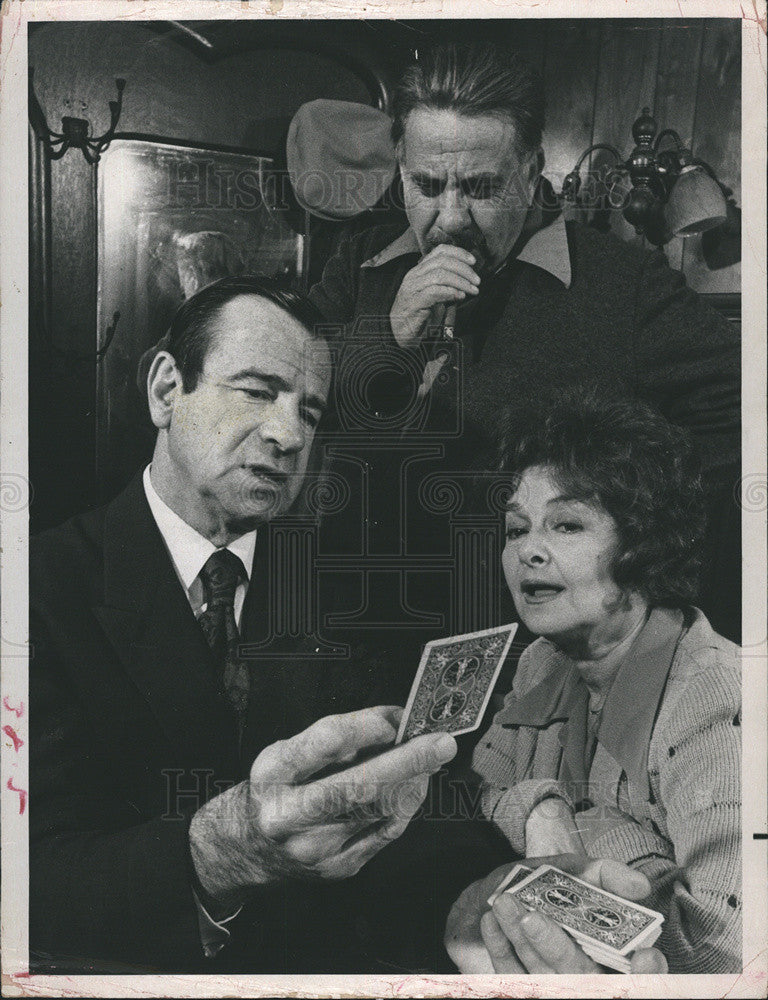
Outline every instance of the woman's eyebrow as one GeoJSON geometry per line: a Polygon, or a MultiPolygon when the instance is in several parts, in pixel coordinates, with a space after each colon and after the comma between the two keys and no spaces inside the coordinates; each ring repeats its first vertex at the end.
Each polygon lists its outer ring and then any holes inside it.
{"type": "Polygon", "coordinates": [[[547,506],[555,505],[559,503],[566,504],[573,504],[592,510],[594,509],[595,504],[590,502],[587,498],[570,495],[560,495],[547,500],[547,506]]]}
{"type": "Polygon", "coordinates": [[[514,500],[510,500],[505,504],[505,508],[506,512],[510,513],[523,514],[523,509],[519,503],[514,500]]]}

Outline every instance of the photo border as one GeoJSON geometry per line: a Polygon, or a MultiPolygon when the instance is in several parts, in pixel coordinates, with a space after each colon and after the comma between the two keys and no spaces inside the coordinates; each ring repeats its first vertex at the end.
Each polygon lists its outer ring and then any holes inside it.
{"type": "Polygon", "coordinates": [[[764,15],[756,1],[747,9],[737,0],[655,0],[639,9],[619,0],[596,0],[580,10],[570,0],[466,0],[384,1],[366,8],[348,0],[332,4],[283,0],[147,0],[9,0],[0,13],[0,416],[2,435],[0,492],[2,727],[0,806],[2,811],[2,982],[4,996],[78,996],[277,996],[543,996],[585,996],[670,997],[754,997],[766,995],[768,925],[765,892],[768,876],[766,852],[766,775],[766,510],[768,495],[766,468],[766,31],[764,15]],[[27,25],[39,21],[263,18],[273,20],[330,18],[381,18],[657,18],[734,17],[742,20],[742,226],[742,375],[743,401],[742,477],[739,494],[742,510],[744,816],[743,820],[744,910],[744,971],[734,975],[599,976],[534,976],[440,976],[436,975],[342,976],[28,975],[28,937],[28,686],[28,506],[32,493],[27,464],[27,354],[28,296],[27,115],[27,25]]]}

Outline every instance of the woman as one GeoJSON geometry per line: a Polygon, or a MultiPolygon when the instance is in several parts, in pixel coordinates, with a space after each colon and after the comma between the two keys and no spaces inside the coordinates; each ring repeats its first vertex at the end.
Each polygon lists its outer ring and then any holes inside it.
{"type": "MultiPolygon", "coordinates": [[[[520,619],[538,638],[521,656],[512,691],[473,754],[474,766],[484,781],[483,808],[517,853],[531,858],[568,851],[625,862],[649,878],[653,891],[643,902],[666,916],[658,944],[672,972],[732,972],[741,969],[740,686],[740,649],[714,632],[702,613],[693,606],[703,521],[700,482],[685,434],[642,404],[600,401],[585,394],[562,396],[503,455],[502,468],[511,473],[514,490],[508,505],[503,567],[520,619]]],[[[482,927],[486,947],[498,949],[500,927],[493,917],[484,917],[482,927]]],[[[468,890],[454,907],[465,908],[473,893],[468,890]]],[[[504,943],[513,952],[519,930],[504,943]]]]}

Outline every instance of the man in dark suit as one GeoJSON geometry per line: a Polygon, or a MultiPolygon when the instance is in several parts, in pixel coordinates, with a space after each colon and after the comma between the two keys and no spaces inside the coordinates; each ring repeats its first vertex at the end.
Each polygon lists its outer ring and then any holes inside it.
{"type": "Polygon", "coordinates": [[[345,921],[348,879],[404,829],[426,794],[428,778],[455,754],[455,741],[449,736],[429,735],[392,749],[400,710],[377,704],[379,677],[350,661],[324,662],[301,637],[254,659],[241,654],[270,631],[266,560],[269,524],[289,510],[300,492],[316,428],[327,400],[330,380],[329,346],[312,331],[318,318],[306,300],[264,279],[218,281],[184,303],[151,360],[146,380],[150,414],[158,432],[153,458],[115,501],[32,540],[30,561],[31,705],[30,808],[30,958],[33,971],[361,971],[345,921]]]}

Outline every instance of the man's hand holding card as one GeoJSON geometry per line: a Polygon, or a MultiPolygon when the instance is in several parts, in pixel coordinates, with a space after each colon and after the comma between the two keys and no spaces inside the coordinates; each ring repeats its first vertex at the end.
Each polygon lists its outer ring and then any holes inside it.
{"type": "Polygon", "coordinates": [[[446,733],[428,734],[401,747],[393,744],[402,709],[392,706],[381,706],[324,718],[291,738],[267,746],[252,763],[250,778],[210,799],[192,818],[189,835],[190,852],[197,879],[196,890],[215,920],[247,902],[257,887],[275,885],[287,879],[338,879],[352,876],[374,855],[403,832],[426,795],[429,778],[456,753],[456,742],[446,733]]]}

